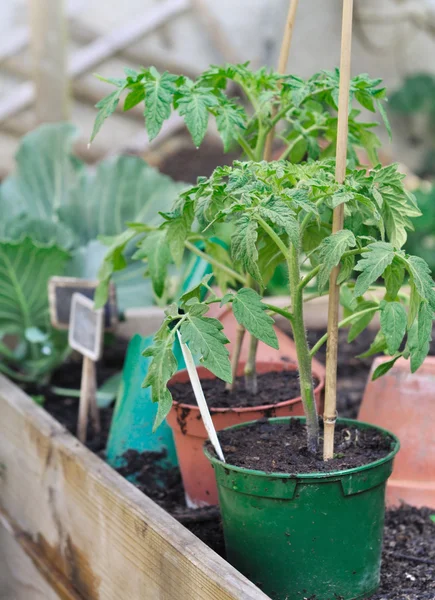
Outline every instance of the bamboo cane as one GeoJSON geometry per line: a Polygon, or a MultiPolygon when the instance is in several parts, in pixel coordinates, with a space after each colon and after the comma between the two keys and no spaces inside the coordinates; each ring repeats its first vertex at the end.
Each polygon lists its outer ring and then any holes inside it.
{"type": "MultiPolygon", "coordinates": [[[[334,435],[337,412],[336,407],[337,381],[338,330],[339,296],[340,288],[337,284],[337,279],[340,269],[339,265],[332,270],[330,278],[328,313],[328,337],[326,359],[325,399],[324,418],[324,460],[332,459],[334,452],[334,435]]],[[[336,181],[340,183],[344,182],[346,171],[350,78],[351,56],[353,0],[343,0],[342,31],[340,69],[340,77],[336,161],[336,181]]],[[[336,233],[343,228],[344,216],[344,204],[340,205],[334,209],[332,232],[336,233]]]]}
{"type": "MultiPolygon", "coordinates": [[[[282,74],[285,72],[289,56],[290,47],[292,38],[297,8],[299,0],[290,0],[289,8],[280,52],[277,69],[278,73],[282,74]]],[[[264,154],[264,160],[269,161],[271,160],[273,143],[275,128],[273,128],[268,134],[265,145],[264,154]]]]}

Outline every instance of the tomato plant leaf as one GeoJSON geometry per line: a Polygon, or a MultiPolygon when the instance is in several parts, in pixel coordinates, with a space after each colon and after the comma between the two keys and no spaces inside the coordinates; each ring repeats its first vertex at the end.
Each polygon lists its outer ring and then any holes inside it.
{"type": "Polygon", "coordinates": [[[255,290],[248,288],[241,288],[234,297],[232,306],[234,315],[238,322],[244,327],[255,337],[270,346],[276,349],[279,347],[277,337],[274,328],[274,319],[266,313],[266,307],[261,301],[261,297],[255,290]]]}
{"type": "Polygon", "coordinates": [[[422,299],[428,302],[435,311],[435,290],[434,288],[435,284],[432,278],[430,269],[427,263],[421,258],[417,256],[409,256],[407,259],[407,264],[410,275],[411,281],[415,286],[416,290],[422,299]]]}
{"type": "Polygon", "coordinates": [[[356,263],[355,270],[362,272],[356,281],[355,288],[355,296],[361,296],[369,289],[370,285],[376,281],[384,272],[387,266],[391,264],[394,258],[395,254],[393,246],[386,242],[375,242],[367,246],[368,252],[363,254],[361,259],[356,263]]]}
{"type": "Polygon", "coordinates": [[[231,367],[228,350],[225,346],[229,341],[222,331],[223,326],[217,319],[206,317],[200,314],[196,315],[198,306],[194,305],[189,310],[189,316],[181,325],[180,331],[184,342],[192,346],[192,350],[202,355],[201,356],[200,362],[215,375],[227,382],[232,382],[231,367]]]}
{"type": "Polygon", "coordinates": [[[258,225],[256,221],[252,220],[247,215],[243,215],[236,220],[233,233],[231,239],[231,252],[233,260],[241,263],[248,273],[257,281],[262,285],[262,277],[258,267],[258,252],[256,244],[258,235],[257,229],[258,225]]]}
{"type": "Polygon", "coordinates": [[[135,260],[146,259],[154,290],[157,296],[161,297],[164,292],[168,266],[171,261],[171,255],[166,236],[166,230],[159,230],[148,233],[139,244],[138,249],[132,258],[135,260]]]}
{"type": "Polygon", "coordinates": [[[393,367],[395,363],[402,355],[401,353],[387,361],[382,362],[374,371],[372,375],[372,380],[375,380],[384,375],[393,367]]]}
{"type": "Polygon", "coordinates": [[[381,329],[385,337],[388,351],[392,356],[398,351],[405,334],[407,325],[407,314],[403,305],[398,302],[387,302],[383,301],[380,306],[381,309],[380,318],[381,329]]]}
{"type": "Polygon", "coordinates": [[[429,352],[431,339],[432,339],[432,328],[434,315],[434,311],[428,303],[422,302],[420,305],[417,318],[414,321],[408,333],[408,345],[410,353],[411,367],[411,371],[414,373],[422,364],[429,352]]]}
{"type": "Polygon", "coordinates": [[[144,82],[145,96],[145,109],[144,113],[149,140],[151,141],[157,136],[160,131],[164,121],[169,118],[174,94],[178,88],[174,85],[179,76],[165,72],[161,74],[155,69],[151,67],[144,82]]]}
{"type": "Polygon", "coordinates": [[[321,267],[318,276],[318,282],[319,290],[323,290],[327,285],[331,271],[335,266],[339,264],[343,254],[350,248],[356,247],[356,240],[354,234],[348,230],[342,230],[323,239],[319,248],[319,260],[321,267]]]}
{"type": "Polygon", "coordinates": [[[153,345],[143,352],[143,356],[152,358],[146,377],[142,385],[143,388],[151,387],[151,397],[153,402],[158,402],[158,408],[153,427],[154,432],[166,417],[172,406],[172,397],[167,387],[167,383],[175,373],[178,367],[177,361],[173,353],[173,346],[175,339],[175,334],[168,328],[168,319],[165,319],[164,323],[155,337],[153,345]]]}
{"type": "Polygon", "coordinates": [[[217,105],[217,98],[211,92],[211,88],[191,87],[186,85],[179,89],[180,96],[177,100],[178,111],[181,116],[183,116],[187,127],[192,137],[195,146],[199,147],[204,137],[207,130],[209,114],[209,109],[217,105]]]}

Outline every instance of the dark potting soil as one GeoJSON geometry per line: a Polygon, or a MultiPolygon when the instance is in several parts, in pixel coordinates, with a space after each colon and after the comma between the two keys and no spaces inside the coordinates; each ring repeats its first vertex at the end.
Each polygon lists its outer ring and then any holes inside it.
{"type": "Polygon", "coordinates": [[[166,452],[146,452],[140,453],[134,450],[128,450],[123,457],[125,465],[117,469],[118,473],[133,480],[134,484],[144,493],[173,516],[200,539],[220,555],[225,556],[224,543],[219,511],[219,507],[206,507],[198,509],[191,509],[186,506],[183,485],[179,469],[165,464],[166,452]]]}
{"type": "MultiPolygon", "coordinates": [[[[52,388],[57,387],[68,388],[74,390],[80,389],[82,366],[82,360],[73,354],[67,361],[54,372],[49,385],[32,384],[25,387],[25,391],[30,395],[44,395],[44,402],[43,407],[72,434],[76,435],[79,403],[79,399],[74,397],[59,395],[53,392],[52,388]]],[[[121,370],[127,348],[128,341],[115,339],[106,345],[103,358],[97,362],[96,372],[98,386],[121,370]]],[[[103,451],[106,445],[113,412],[113,405],[106,408],[100,409],[101,432],[98,436],[93,430],[90,421],[88,427],[86,446],[95,453],[103,451]]]]}
{"type": "Polygon", "coordinates": [[[419,509],[409,506],[403,506],[397,509],[390,509],[386,513],[380,589],[370,600],[435,600],[435,524],[430,517],[435,513],[434,509],[423,508],[419,509]]]}
{"type": "MultiPolygon", "coordinates": [[[[245,390],[244,377],[236,377],[236,392],[230,392],[225,389],[225,382],[218,379],[202,379],[201,382],[209,408],[229,408],[252,407],[275,404],[295,398],[300,397],[299,372],[290,370],[271,372],[258,375],[258,393],[253,395],[245,390]]],[[[190,383],[176,383],[170,387],[174,400],[181,403],[196,406],[196,402],[190,383]]]]}
{"type": "Polygon", "coordinates": [[[335,429],[335,455],[331,461],[324,462],[321,450],[322,444],[319,445],[318,455],[311,454],[306,448],[306,426],[297,419],[291,419],[289,423],[277,423],[264,418],[251,425],[238,429],[220,431],[218,435],[226,460],[230,464],[241,467],[269,472],[296,473],[311,473],[354,468],[373,462],[387,455],[392,448],[393,440],[374,429],[359,429],[338,424],[335,429]]]}

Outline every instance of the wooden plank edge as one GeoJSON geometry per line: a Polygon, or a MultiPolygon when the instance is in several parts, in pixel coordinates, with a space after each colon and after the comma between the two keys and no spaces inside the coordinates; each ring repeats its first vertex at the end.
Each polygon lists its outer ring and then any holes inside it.
{"type": "Polygon", "coordinates": [[[126,507],[135,517],[139,518],[178,553],[200,571],[219,589],[229,598],[237,600],[269,600],[267,596],[244,576],[184,527],[168,513],[115,471],[101,459],[84,446],[58,422],[41,407],[36,404],[26,393],[5,377],[0,374],[0,399],[6,402],[31,422],[33,427],[41,434],[50,438],[51,443],[62,451],[66,457],[77,462],[81,468],[86,470],[90,477],[126,507]]]}
{"type": "Polygon", "coordinates": [[[41,551],[40,545],[33,541],[30,535],[20,528],[17,522],[0,506],[0,524],[16,541],[48,584],[54,590],[61,600],[86,600],[73,587],[62,572],[57,569],[47,558],[41,551]]]}

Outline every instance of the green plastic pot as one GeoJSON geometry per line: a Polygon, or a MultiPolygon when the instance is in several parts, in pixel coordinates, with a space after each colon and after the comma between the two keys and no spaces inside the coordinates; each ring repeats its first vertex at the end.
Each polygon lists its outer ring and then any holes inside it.
{"type": "MultiPolygon", "coordinates": [[[[391,452],[385,457],[367,465],[347,470],[313,474],[297,474],[269,473],[237,467],[221,462],[205,450],[205,454],[214,467],[218,488],[227,556],[228,561],[272,598],[279,600],[354,600],[366,598],[375,592],[379,584],[384,518],[385,487],[392,470],[394,456],[399,451],[399,441],[394,435],[381,428],[349,419],[339,419],[338,423],[361,428],[374,428],[392,439],[391,452]]],[[[292,417],[270,419],[271,422],[287,423],[292,417]]],[[[249,422],[228,428],[246,427],[249,422]]]]}

